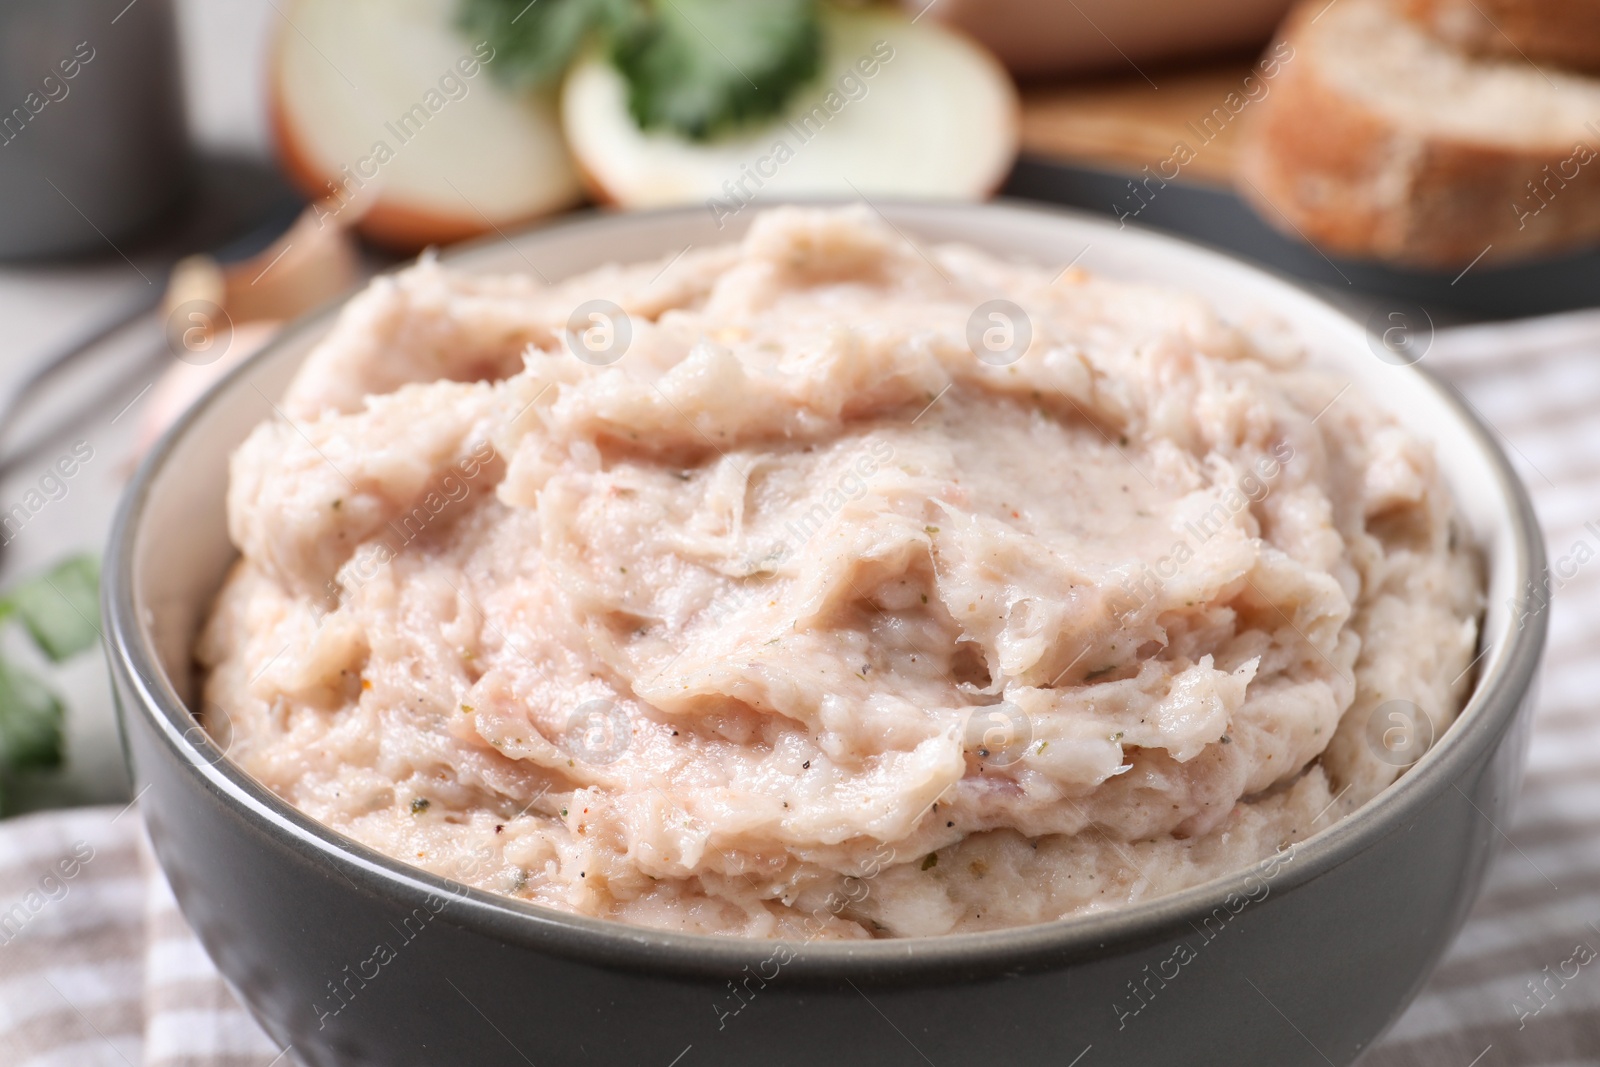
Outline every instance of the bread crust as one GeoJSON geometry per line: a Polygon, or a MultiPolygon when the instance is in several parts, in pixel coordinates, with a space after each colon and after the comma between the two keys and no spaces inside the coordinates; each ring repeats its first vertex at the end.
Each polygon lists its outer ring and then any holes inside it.
{"type": "Polygon", "coordinates": [[[288,179],[311,203],[321,203],[325,212],[341,214],[350,211],[352,228],[374,246],[407,257],[433,246],[444,246],[531,222],[580,203],[581,195],[576,189],[568,199],[513,217],[487,218],[466,206],[459,211],[406,199],[386,190],[344,200],[337,172],[329,173],[300,137],[285,101],[280,54],[292,31],[285,25],[273,39],[268,66],[267,89],[268,122],[278,161],[288,179]]]}
{"type": "Polygon", "coordinates": [[[1322,76],[1314,50],[1304,43],[1325,0],[1311,0],[1293,13],[1283,29],[1286,40],[1296,47],[1296,60],[1285,64],[1271,95],[1246,116],[1238,152],[1238,190],[1274,227],[1309,241],[1326,255],[1375,260],[1424,269],[1457,270],[1478,260],[1502,262],[1560,253],[1600,240],[1600,129],[1586,145],[1556,145],[1513,148],[1404,127],[1353,98],[1322,76]]]}
{"type": "MultiPolygon", "coordinates": [[[[996,154],[992,171],[967,188],[942,192],[945,197],[981,200],[996,195],[1010,176],[1022,138],[1023,106],[1005,67],[986,45],[958,28],[942,25],[938,32],[957,39],[963,44],[991,82],[1006,89],[1004,113],[997,115],[994,127],[998,129],[1005,150],[996,154]]],[[[628,182],[616,178],[617,169],[606,152],[594,150],[593,143],[571,136],[569,146],[574,168],[584,190],[595,204],[633,209],[659,206],[663,201],[628,187],[628,182]]],[[[562,86],[563,103],[562,118],[564,126],[579,125],[565,107],[575,92],[573,77],[578,70],[576,65],[568,74],[562,86]]],[[[780,202],[785,194],[773,192],[769,202],[780,202]]],[[[774,119],[772,127],[775,137],[782,131],[774,119]]],[[[712,197],[721,197],[722,193],[712,189],[712,197]]],[[[833,195],[844,195],[844,190],[836,190],[833,195]]],[[[753,200],[762,200],[760,193],[753,200]]]]}
{"type": "Polygon", "coordinates": [[[1524,59],[1590,72],[1600,71],[1600,4],[1592,0],[1401,0],[1404,13],[1439,39],[1474,55],[1524,59]]]}
{"type": "MultiPolygon", "coordinates": [[[[450,244],[487,233],[490,229],[481,217],[463,215],[448,216],[434,209],[412,206],[379,196],[365,204],[351,203],[351,210],[359,213],[352,226],[373,245],[401,255],[413,255],[430,246],[450,244]]],[[[290,181],[312,202],[326,201],[336,189],[335,182],[309,162],[310,157],[300,144],[290,123],[286,121],[275,95],[269,107],[269,122],[278,151],[279,162],[290,181]]],[[[329,211],[344,209],[330,206],[329,211]]]]}

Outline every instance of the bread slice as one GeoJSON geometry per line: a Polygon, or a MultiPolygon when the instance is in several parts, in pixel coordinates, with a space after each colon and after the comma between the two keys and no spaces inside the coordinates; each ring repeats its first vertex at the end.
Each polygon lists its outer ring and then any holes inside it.
{"type": "Polygon", "coordinates": [[[1245,112],[1236,174],[1239,190],[1269,222],[1316,245],[1323,254],[1375,259],[1423,268],[1460,269],[1483,255],[1485,263],[1533,257],[1600,241],[1600,81],[1514,61],[1470,57],[1441,42],[1405,17],[1395,0],[1310,0],[1293,12],[1282,30],[1290,52],[1265,99],[1245,112]]]}
{"type": "Polygon", "coordinates": [[[990,195],[1006,178],[1017,150],[1019,108],[1014,84],[994,58],[963,35],[928,20],[914,22],[897,12],[871,7],[852,9],[823,5],[826,66],[812,84],[798,91],[783,115],[707,143],[693,142],[665,131],[641,131],[628,110],[626,85],[614,66],[597,55],[576,64],[566,75],[562,96],[563,123],[568,143],[594,198],[630,208],[703,201],[719,224],[751,203],[786,196],[890,196],[974,199],[990,195]]]}
{"type": "Polygon", "coordinates": [[[1470,54],[1526,59],[1539,63],[1549,63],[1586,71],[1600,71],[1600,4],[1594,0],[1405,0],[1406,13],[1440,39],[1470,54]]]}
{"type": "Polygon", "coordinates": [[[318,207],[319,220],[360,218],[356,225],[367,239],[403,253],[503,229],[572,205],[582,198],[580,182],[564,144],[552,93],[515,93],[494,82],[495,47],[459,35],[454,24],[456,0],[286,0],[269,63],[268,104],[279,157],[287,174],[318,207]]]}

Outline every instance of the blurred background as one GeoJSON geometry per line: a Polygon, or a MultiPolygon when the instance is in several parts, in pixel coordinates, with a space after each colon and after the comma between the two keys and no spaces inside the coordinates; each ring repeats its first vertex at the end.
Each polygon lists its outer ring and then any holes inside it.
{"type": "MultiPolygon", "coordinates": [[[[93,829],[133,855],[129,791],[98,642],[96,571],[118,497],[139,457],[189,402],[292,319],[425,249],[560,221],[576,212],[687,205],[730,227],[785,196],[1019,198],[1090,212],[1114,225],[1174,232],[1246,258],[1313,288],[1367,324],[1372,355],[1395,364],[1427,360],[1490,425],[1533,493],[1556,569],[1532,610],[1553,604],[1551,647],[1523,796],[1479,909],[1423,995],[1363,1065],[1592,1064],[1600,1044],[1600,983],[1588,977],[1550,1001],[1533,987],[1600,930],[1600,823],[1595,819],[1600,733],[1593,716],[1600,609],[1600,424],[1600,67],[1600,2],[1576,0],[911,0],[873,4],[811,0],[6,0],[0,21],[0,815],[110,805],[5,824],[12,843],[93,829]]],[[[153,953],[145,990],[173,977],[178,1024],[101,1019],[63,1063],[140,1062],[220,1063],[159,1056],[162,1034],[232,1041],[257,1064],[281,1059],[212,975],[214,1019],[192,1010],[204,956],[153,953]]],[[[119,907],[141,953],[144,898],[106,859],[107,894],[81,896],[82,915],[119,907]]],[[[182,927],[156,874],[150,914],[182,927]]],[[[0,998],[0,1063],[7,1059],[7,995],[0,998]]]]}
{"type": "Polygon", "coordinates": [[[1578,309],[1595,300],[1600,202],[1588,164],[1600,147],[1600,8],[1550,0],[957,0],[866,3],[706,0],[12,0],[0,13],[0,534],[0,771],[6,812],[117,799],[126,789],[115,733],[90,625],[36,590],[92,568],[122,482],[166,422],[286,321],[422,250],[590,211],[701,204],[718,222],[785,195],[975,198],[1003,195],[1060,204],[1220,246],[1319,289],[1373,326],[1374,352],[1401,363],[1421,358],[1442,326],[1578,309]]]}
{"type": "Polygon", "coordinates": [[[110,710],[89,620],[40,605],[39,576],[101,550],[118,491],[143,448],[217,375],[256,349],[279,325],[423,249],[551,221],[577,210],[700,205],[721,222],[783,196],[1029,198],[1196,238],[1300,279],[1373,323],[1374,352],[1407,363],[1425,355],[1436,327],[1578,309],[1595,301],[1600,203],[1588,165],[1600,146],[1600,6],[1545,0],[1280,0],[907,0],[903,5],[776,0],[11,0],[0,12],[0,506],[0,720],[0,789],[7,811],[115,800],[127,790],[110,710]]]}

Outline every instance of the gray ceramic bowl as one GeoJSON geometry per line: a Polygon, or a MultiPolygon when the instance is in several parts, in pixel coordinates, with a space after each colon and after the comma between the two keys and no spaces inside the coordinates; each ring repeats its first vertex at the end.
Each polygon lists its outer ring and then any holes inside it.
{"type": "MultiPolygon", "coordinates": [[[[730,1065],[1197,1064],[1325,1067],[1352,1062],[1404,1009],[1461,924],[1476,894],[1519,780],[1545,617],[1517,607],[1545,570],[1540,537],[1526,496],[1489,432],[1449,390],[1427,374],[1375,358],[1363,328],[1302,290],[1195,246],[1078,216],[1020,206],[885,205],[894,226],[923,240],[961,240],[1047,265],[1073,259],[1104,275],[1169,283],[1205,295],[1237,322],[1278,318],[1314,352],[1433,443],[1487,564],[1490,597],[1476,691],[1463,715],[1395,786],[1366,808],[1299,844],[1269,872],[1254,869],[1117,911],[1002,932],[869,943],[786,945],[655,932],[558,913],[465,888],[374,852],[304,817],[235,767],[192,718],[191,640],[234,554],[224,531],[226,457],[271,405],[334,312],[304,320],[211,392],[152,452],[129,489],[109,549],[104,590],[110,653],[128,754],[156,852],[197,935],[271,1035],[315,1067],[435,1065],[730,1065]]],[[[751,213],[720,232],[703,209],[592,218],[469,247],[450,257],[458,269],[568,275],[610,260],[638,260],[734,238],[751,213]]]]}

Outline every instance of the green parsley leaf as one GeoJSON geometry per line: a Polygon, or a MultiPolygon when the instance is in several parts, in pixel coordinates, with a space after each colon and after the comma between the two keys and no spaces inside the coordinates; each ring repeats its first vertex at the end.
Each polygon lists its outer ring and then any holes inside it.
{"type": "Polygon", "coordinates": [[[458,28],[475,40],[487,41],[495,50],[488,67],[497,80],[516,89],[540,88],[558,80],[576,54],[594,32],[609,30],[632,16],[636,0],[461,0],[457,20],[458,28]]]}
{"type": "Polygon", "coordinates": [[[21,619],[36,644],[52,661],[59,662],[93,645],[100,634],[98,563],[92,556],[81,555],[70,558],[43,574],[30,579],[13,589],[6,598],[10,607],[21,619]]]}
{"type": "Polygon", "coordinates": [[[63,708],[59,699],[46,687],[30,675],[0,661],[0,766],[10,771],[58,766],[62,758],[62,736],[63,708]]]}
{"type": "Polygon", "coordinates": [[[778,115],[795,91],[818,72],[822,57],[822,33],[816,0],[656,0],[647,13],[620,27],[614,41],[613,61],[629,82],[629,108],[642,129],[666,128],[695,140],[707,140],[733,126],[778,115]]]}

